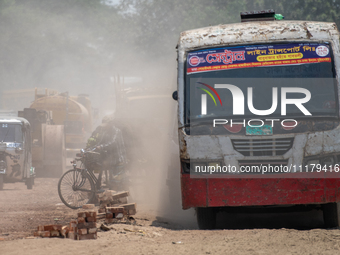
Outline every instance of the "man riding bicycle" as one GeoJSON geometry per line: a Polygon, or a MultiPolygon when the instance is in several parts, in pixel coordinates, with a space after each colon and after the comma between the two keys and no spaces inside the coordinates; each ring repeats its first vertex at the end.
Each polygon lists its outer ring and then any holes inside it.
{"type": "Polygon", "coordinates": [[[109,184],[116,186],[115,189],[120,189],[116,185],[121,186],[124,178],[124,166],[126,163],[126,154],[124,142],[121,130],[115,126],[115,122],[112,115],[108,115],[103,118],[101,126],[99,125],[88,140],[86,147],[86,150],[90,149],[94,149],[101,154],[101,158],[103,163],[103,170],[105,169],[109,170],[109,184]]]}

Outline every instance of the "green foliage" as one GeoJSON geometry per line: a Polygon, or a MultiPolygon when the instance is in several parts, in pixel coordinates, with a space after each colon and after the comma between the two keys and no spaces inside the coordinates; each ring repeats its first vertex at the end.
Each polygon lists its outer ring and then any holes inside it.
{"type": "Polygon", "coordinates": [[[143,56],[156,56],[158,57],[170,54],[181,31],[212,25],[240,22],[239,13],[243,11],[270,9],[275,9],[277,13],[281,13],[287,20],[304,20],[327,21],[340,22],[339,16],[340,0],[245,0],[212,0],[208,1],[200,0],[188,0],[184,1],[178,0],[169,1],[165,0],[128,0],[122,2],[121,7],[127,14],[124,15],[126,22],[131,23],[130,32],[133,33],[132,39],[135,43],[134,48],[138,50],[143,56]]]}

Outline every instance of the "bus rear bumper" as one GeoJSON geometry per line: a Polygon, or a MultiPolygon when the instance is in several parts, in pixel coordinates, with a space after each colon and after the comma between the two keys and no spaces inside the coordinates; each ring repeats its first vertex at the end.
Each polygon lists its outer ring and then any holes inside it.
{"type": "Polygon", "coordinates": [[[340,178],[275,178],[265,179],[259,178],[255,179],[217,178],[191,178],[189,174],[181,174],[182,204],[183,209],[188,209],[194,207],[215,207],[238,206],[253,206],[276,205],[320,204],[322,204],[340,201],[340,178]]]}

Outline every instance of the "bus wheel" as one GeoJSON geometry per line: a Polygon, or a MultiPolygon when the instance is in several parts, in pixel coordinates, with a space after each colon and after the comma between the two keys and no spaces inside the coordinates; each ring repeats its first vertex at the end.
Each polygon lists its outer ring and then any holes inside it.
{"type": "Polygon", "coordinates": [[[197,220],[198,225],[199,229],[205,230],[210,229],[215,229],[216,225],[216,212],[215,208],[196,208],[197,220]]]}
{"type": "Polygon", "coordinates": [[[322,207],[323,211],[323,215],[324,223],[326,228],[330,228],[339,227],[340,225],[340,203],[327,203],[329,204],[324,204],[322,207]]]}

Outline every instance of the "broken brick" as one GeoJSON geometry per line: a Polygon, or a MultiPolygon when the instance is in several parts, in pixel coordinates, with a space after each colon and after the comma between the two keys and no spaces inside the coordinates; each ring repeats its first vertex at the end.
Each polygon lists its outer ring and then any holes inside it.
{"type": "Polygon", "coordinates": [[[64,237],[66,237],[69,231],[69,227],[67,226],[63,226],[61,232],[60,230],[60,234],[64,237]]]}

